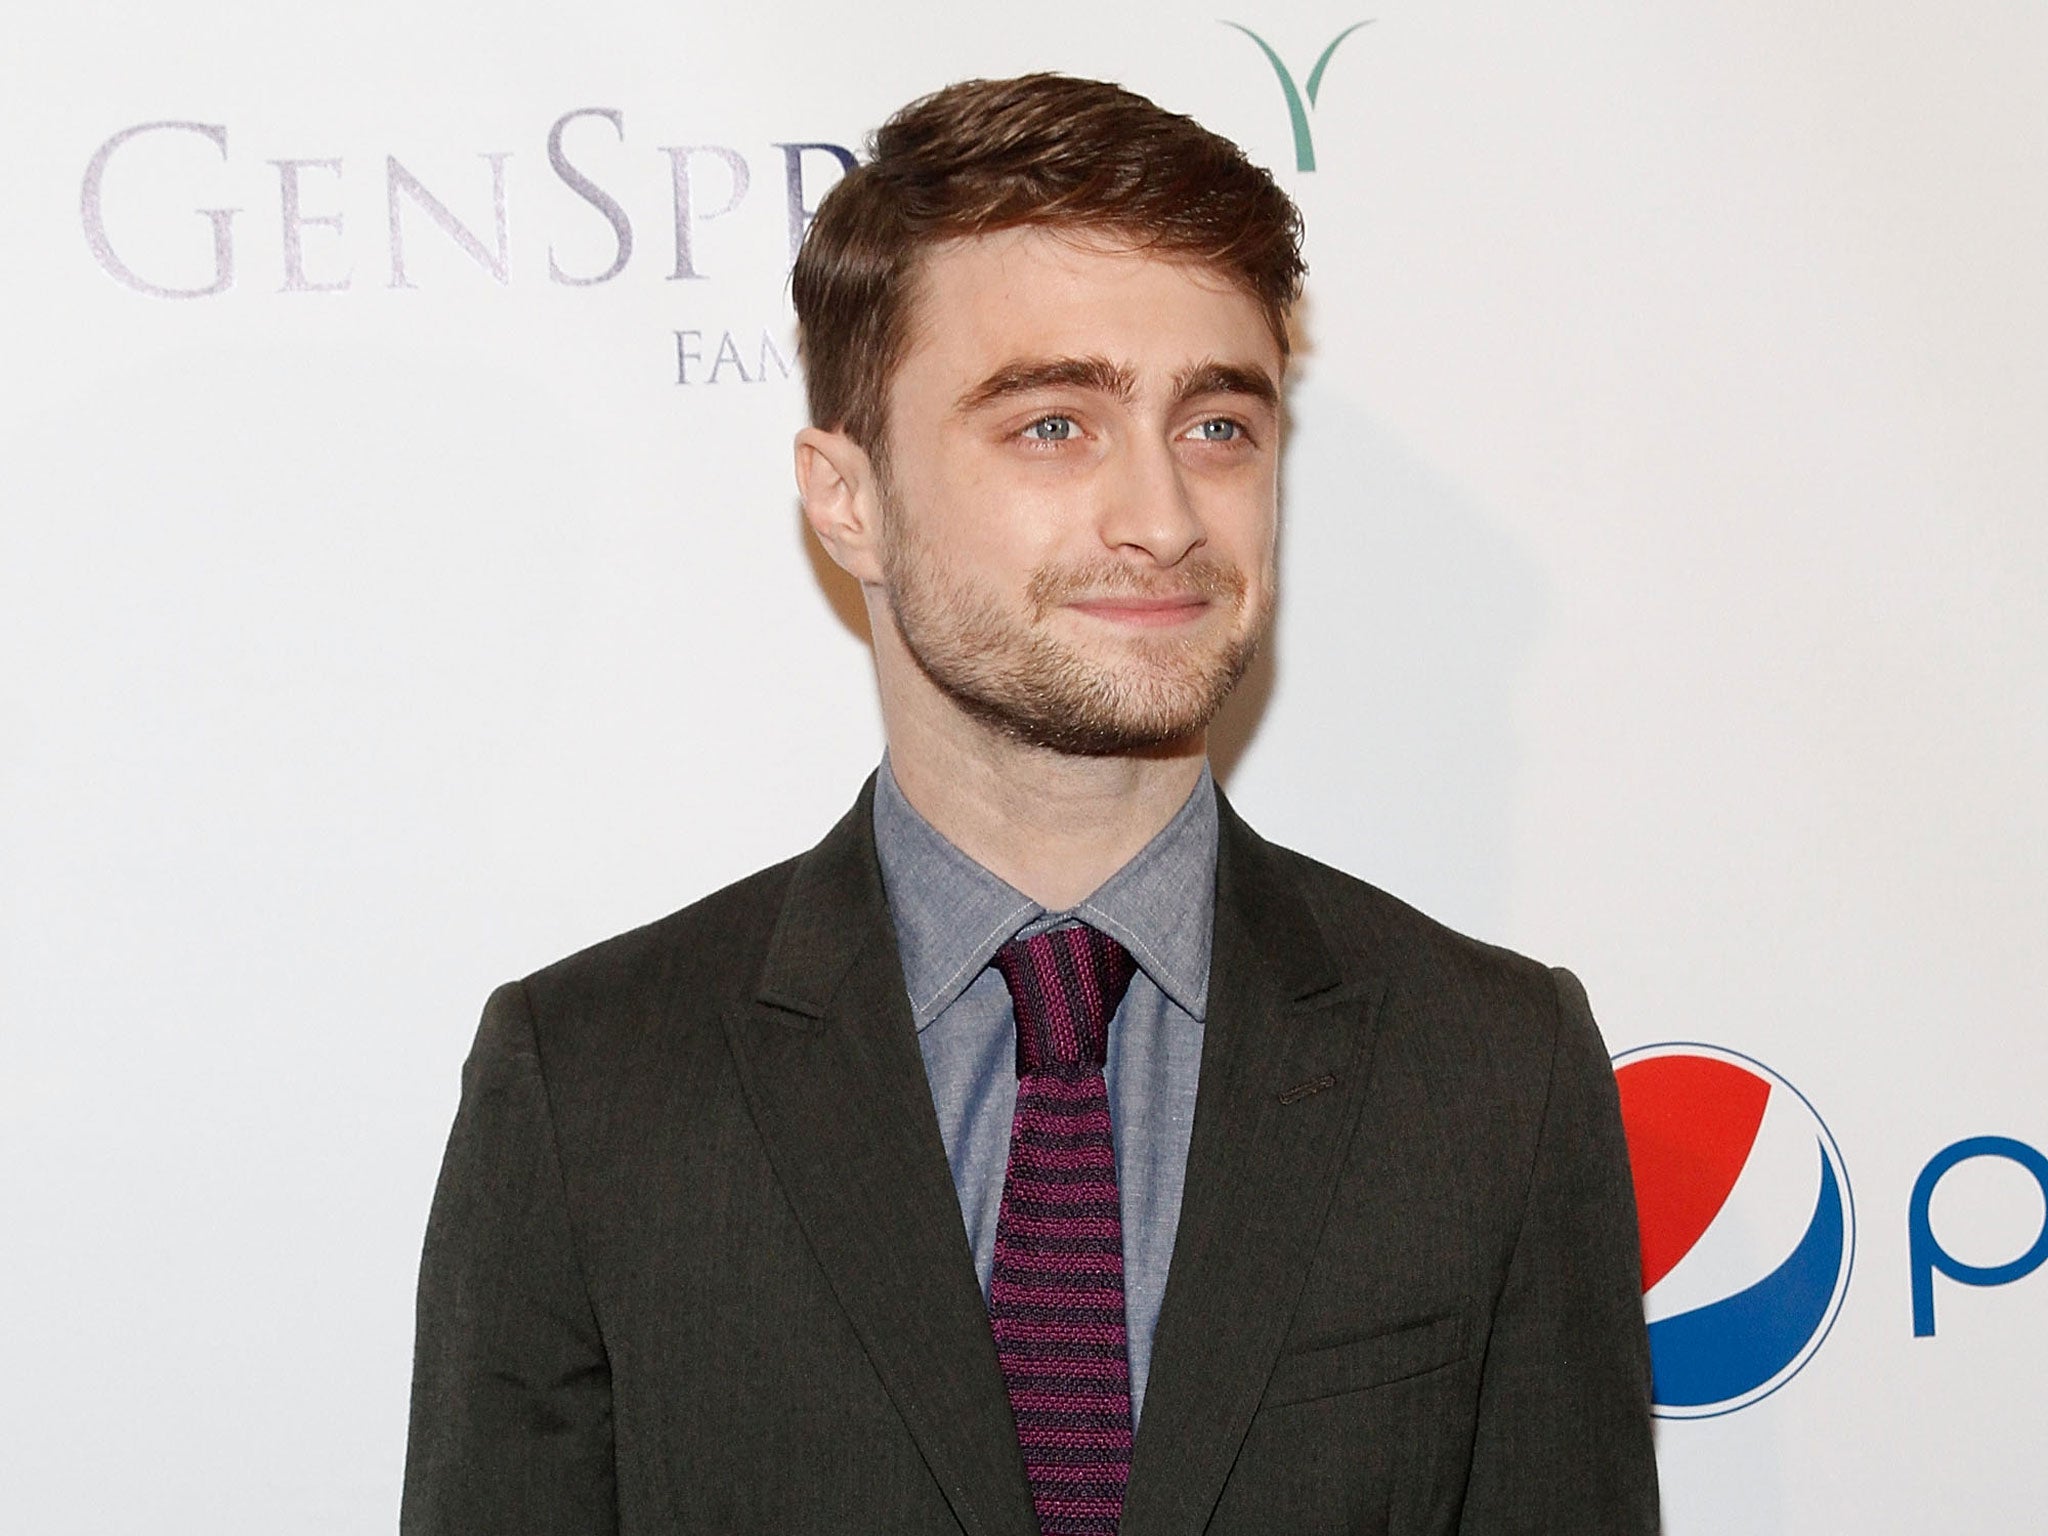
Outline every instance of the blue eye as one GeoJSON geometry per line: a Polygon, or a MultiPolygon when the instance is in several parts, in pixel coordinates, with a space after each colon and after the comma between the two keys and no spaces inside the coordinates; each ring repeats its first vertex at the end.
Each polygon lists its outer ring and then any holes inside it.
{"type": "Polygon", "coordinates": [[[1059,442],[1071,440],[1078,432],[1073,419],[1062,416],[1054,415],[1038,419],[1025,428],[1025,435],[1032,440],[1043,442],[1059,442]]]}
{"type": "Polygon", "coordinates": [[[1194,431],[1199,440],[1211,442],[1223,442],[1239,440],[1244,434],[1242,426],[1239,422],[1225,418],[1216,418],[1199,423],[1194,431]]]}

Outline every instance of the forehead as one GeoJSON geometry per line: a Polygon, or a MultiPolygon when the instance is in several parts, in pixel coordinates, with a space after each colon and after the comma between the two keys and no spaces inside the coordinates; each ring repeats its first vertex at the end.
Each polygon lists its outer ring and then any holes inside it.
{"type": "Polygon", "coordinates": [[[912,388],[981,378],[992,368],[1027,359],[1100,356],[1130,367],[1142,377],[1205,361],[1262,366],[1278,379],[1281,353],[1260,305],[1225,275],[1203,264],[1133,249],[1098,237],[1028,227],[946,241],[934,247],[920,264],[912,297],[908,343],[897,381],[912,388]]]}

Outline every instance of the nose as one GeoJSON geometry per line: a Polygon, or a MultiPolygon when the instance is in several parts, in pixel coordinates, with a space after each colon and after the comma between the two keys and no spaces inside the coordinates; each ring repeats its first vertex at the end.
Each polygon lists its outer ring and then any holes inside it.
{"type": "Polygon", "coordinates": [[[1141,439],[1122,446],[1106,478],[1100,513],[1100,531],[1104,544],[1114,552],[1142,555],[1161,568],[1171,568],[1205,540],[1205,530],[1189,493],[1184,470],[1168,443],[1141,439]]]}

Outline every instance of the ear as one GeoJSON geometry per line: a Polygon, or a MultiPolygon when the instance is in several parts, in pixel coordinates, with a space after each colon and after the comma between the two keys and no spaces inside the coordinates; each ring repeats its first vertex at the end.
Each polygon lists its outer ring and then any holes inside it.
{"type": "Polygon", "coordinates": [[[807,523],[834,561],[863,584],[879,584],[882,579],[880,552],[880,502],[872,463],[867,453],[844,432],[807,427],[798,432],[794,444],[795,476],[807,523]]]}

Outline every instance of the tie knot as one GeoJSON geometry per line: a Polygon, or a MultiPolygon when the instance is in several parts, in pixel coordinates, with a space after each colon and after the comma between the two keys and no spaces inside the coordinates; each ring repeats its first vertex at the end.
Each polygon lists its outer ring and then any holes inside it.
{"type": "Polygon", "coordinates": [[[1072,924],[1027,938],[1012,939],[998,951],[993,962],[1009,987],[1017,1024],[1017,1068],[1019,1075],[1078,1067],[1099,1072],[1106,1060],[1107,1029],[1137,968],[1131,956],[1115,939],[1086,925],[1072,924]]]}

